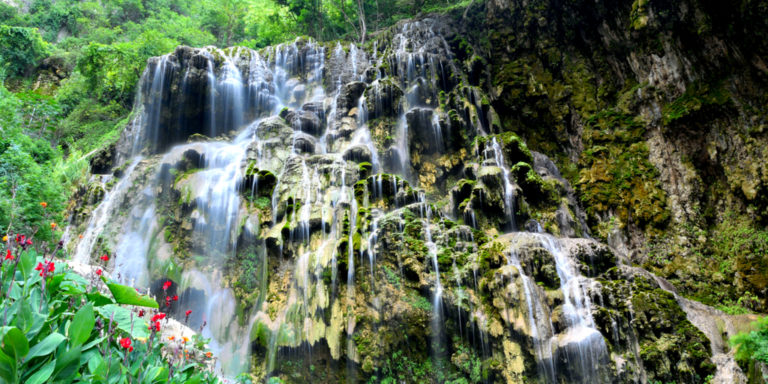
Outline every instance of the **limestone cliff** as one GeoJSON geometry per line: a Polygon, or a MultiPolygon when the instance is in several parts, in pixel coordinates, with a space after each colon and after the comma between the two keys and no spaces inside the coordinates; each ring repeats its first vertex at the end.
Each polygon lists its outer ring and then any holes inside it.
{"type": "Polygon", "coordinates": [[[111,157],[115,179],[105,176],[84,193],[74,222],[82,238],[73,248],[82,261],[103,250],[116,253],[116,277],[155,289],[168,278],[178,283],[181,306],[204,314],[225,375],[245,372],[261,382],[382,382],[745,382],[716,324],[731,324],[734,317],[686,299],[697,298],[715,306],[738,302],[758,312],[766,309],[765,198],[765,90],[764,40],[748,38],[736,20],[750,20],[765,34],[765,6],[748,0],[737,11],[704,2],[509,2],[500,0],[473,3],[461,15],[432,15],[401,23],[372,37],[364,46],[341,42],[321,43],[305,39],[261,50],[178,47],[174,52],[150,60],[140,83],[133,116],[111,157]],[[738,234],[740,251],[725,248],[718,239],[738,234]]]}

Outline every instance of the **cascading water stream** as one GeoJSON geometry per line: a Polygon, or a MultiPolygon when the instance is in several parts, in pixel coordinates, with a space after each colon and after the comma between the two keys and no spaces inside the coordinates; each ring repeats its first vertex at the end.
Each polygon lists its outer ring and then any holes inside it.
{"type": "Polygon", "coordinates": [[[124,195],[131,186],[136,168],[142,158],[136,156],[128,166],[122,179],[106,193],[102,201],[91,216],[85,231],[76,248],[73,258],[73,260],[79,263],[87,263],[93,255],[94,249],[98,240],[121,201],[124,195]]]}
{"type": "Polygon", "coordinates": [[[530,329],[530,336],[533,341],[539,372],[545,382],[552,383],[556,382],[556,374],[555,365],[553,359],[553,328],[548,311],[542,304],[543,301],[539,294],[539,290],[531,277],[526,274],[514,249],[507,254],[507,262],[517,270],[522,283],[528,314],[528,325],[530,329]]]}
{"type": "Polygon", "coordinates": [[[561,284],[560,289],[563,294],[563,300],[562,311],[568,327],[564,334],[560,336],[559,345],[570,361],[575,361],[581,378],[581,382],[588,383],[601,382],[605,380],[597,373],[603,360],[607,359],[607,349],[602,334],[597,330],[592,314],[592,305],[589,293],[585,287],[591,282],[579,274],[573,263],[562,249],[555,238],[550,235],[538,234],[530,234],[540,241],[541,246],[545,249],[554,257],[557,273],[561,284]]]}
{"type": "Polygon", "coordinates": [[[505,214],[509,221],[509,227],[512,231],[516,230],[514,206],[514,186],[511,181],[511,175],[504,158],[503,151],[495,136],[491,141],[491,147],[493,152],[494,160],[499,168],[502,170],[502,178],[504,182],[504,204],[505,214]]]}

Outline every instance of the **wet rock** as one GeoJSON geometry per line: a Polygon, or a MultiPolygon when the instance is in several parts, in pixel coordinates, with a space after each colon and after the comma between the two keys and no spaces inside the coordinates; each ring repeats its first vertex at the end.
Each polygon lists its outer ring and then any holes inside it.
{"type": "Polygon", "coordinates": [[[305,154],[314,154],[315,152],[316,141],[314,137],[300,132],[294,133],[294,141],[293,145],[295,150],[300,153],[305,154]]]}
{"type": "Polygon", "coordinates": [[[565,251],[582,263],[582,271],[585,275],[594,277],[604,273],[616,266],[618,261],[617,256],[613,253],[609,247],[604,244],[588,239],[577,239],[560,239],[565,251]]]}
{"type": "Polygon", "coordinates": [[[304,84],[300,84],[296,86],[295,86],[292,91],[293,99],[297,101],[301,100],[305,97],[306,93],[306,87],[304,84]]]}
{"type": "Polygon", "coordinates": [[[302,105],[301,109],[315,114],[316,115],[321,119],[324,119],[326,113],[324,105],[324,103],[320,102],[310,102],[303,105],[302,105]]]}
{"type": "Polygon", "coordinates": [[[360,97],[366,89],[366,84],[362,82],[356,81],[342,85],[337,102],[337,110],[340,116],[346,115],[352,108],[356,108],[360,97]]]}
{"type": "Polygon", "coordinates": [[[301,110],[299,111],[289,111],[285,114],[284,118],[287,123],[295,129],[313,135],[318,136],[323,133],[324,124],[316,114],[308,111],[301,110]]]}
{"type": "Polygon", "coordinates": [[[368,162],[370,163],[372,159],[372,155],[370,150],[367,146],[363,145],[357,145],[350,148],[344,153],[343,157],[345,160],[352,161],[360,163],[364,162],[368,162]]]}
{"type": "Polygon", "coordinates": [[[384,116],[398,116],[400,108],[400,103],[403,93],[399,86],[389,78],[374,81],[367,89],[365,93],[368,113],[370,118],[374,119],[384,116]]]}
{"type": "Polygon", "coordinates": [[[111,173],[112,169],[115,164],[116,156],[117,156],[115,143],[111,145],[106,147],[97,153],[90,159],[91,174],[107,174],[111,173]]]}
{"type": "Polygon", "coordinates": [[[442,128],[439,123],[433,120],[434,110],[427,108],[414,108],[406,113],[406,119],[408,126],[408,130],[411,141],[410,144],[411,151],[416,151],[421,154],[432,154],[442,150],[444,145],[443,140],[442,128]]]}
{"type": "Polygon", "coordinates": [[[482,166],[477,173],[477,179],[490,188],[495,189],[504,188],[503,174],[503,170],[496,166],[482,166]]]}

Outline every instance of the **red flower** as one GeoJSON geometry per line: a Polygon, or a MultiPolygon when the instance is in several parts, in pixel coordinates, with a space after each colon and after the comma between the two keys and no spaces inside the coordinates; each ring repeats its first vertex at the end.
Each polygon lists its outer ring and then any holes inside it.
{"type": "Polygon", "coordinates": [[[40,271],[40,275],[41,277],[45,277],[51,274],[55,269],[55,265],[53,261],[45,261],[43,262],[39,262],[37,266],[36,265],[35,270],[40,271]]]}
{"type": "Polygon", "coordinates": [[[32,245],[33,243],[31,239],[27,239],[25,243],[28,246],[32,245]]]}
{"type": "Polygon", "coordinates": [[[97,269],[95,273],[99,276],[103,275],[102,274],[102,270],[101,269],[97,269]]]}
{"type": "Polygon", "coordinates": [[[160,330],[160,323],[161,322],[157,321],[155,323],[155,329],[158,333],[160,330]]]}
{"type": "Polygon", "coordinates": [[[99,258],[103,261],[107,261],[109,260],[109,256],[105,254],[106,255],[104,255],[99,258]]]}
{"type": "Polygon", "coordinates": [[[145,311],[140,309],[138,315],[139,317],[143,317],[145,315],[145,311]]]}
{"type": "Polygon", "coordinates": [[[185,314],[187,317],[191,315],[190,314],[192,313],[192,310],[187,310],[185,313],[185,314]]]}
{"type": "Polygon", "coordinates": [[[172,300],[174,301],[178,301],[178,295],[174,295],[172,300]]]}
{"type": "Polygon", "coordinates": [[[151,320],[152,322],[156,322],[156,321],[164,319],[166,316],[167,315],[163,313],[159,313],[155,315],[154,315],[151,320]]]}
{"type": "Polygon", "coordinates": [[[163,287],[162,287],[164,291],[169,289],[171,286],[172,282],[170,281],[166,281],[163,285],[163,287]]]}
{"type": "Polygon", "coordinates": [[[129,352],[132,352],[133,348],[131,345],[131,339],[126,337],[120,340],[120,344],[123,348],[128,349],[129,352]]]}
{"type": "Polygon", "coordinates": [[[5,260],[14,260],[14,258],[12,254],[10,249],[7,249],[6,256],[5,255],[5,260]]]}

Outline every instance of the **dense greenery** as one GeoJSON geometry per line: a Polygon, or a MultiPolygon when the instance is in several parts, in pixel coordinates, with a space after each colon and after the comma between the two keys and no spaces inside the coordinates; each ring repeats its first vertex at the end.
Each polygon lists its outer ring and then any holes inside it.
{"type": "Polygon", "coordinates": [[[737,349],[736,357],[740,365],[747,366],[754,363],[756,361],[764,364],[768,364],[768,317],[764,317],[753,324],[755,329],[751,332],[739,334],[730,341],[737,349]]]}
{"type": "Polygon", "coordinates": [[[211,355],[202,351],[206,341],[202,339],[169,341],[163,340],[159,331],[166,323],[165,316],[157,311],[158,305],[154,299],[137,294],[133,288],[114,283],[103,277],[101,269],[95,269],[88,275],[75,274],[66,264],[52,257],[61,249],[61,244],[51,252],[45,252],[45,247],[38,247],[42,253],[33,248],[34,242],[25,236],[17,235],[6,239],[3,256],[0,260],[0,293],[2,297],[2,318],[0,360],[0,383],[33,383],[81,381],[95,383],[157,383],[220,382],[210,371],[202,369],[203,362],[211,359],[211,355]],[[150,326],[144,320],[151,318],[150,326]]]}

